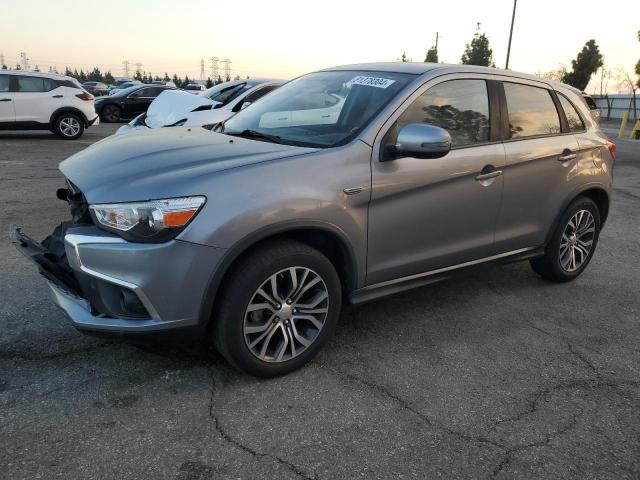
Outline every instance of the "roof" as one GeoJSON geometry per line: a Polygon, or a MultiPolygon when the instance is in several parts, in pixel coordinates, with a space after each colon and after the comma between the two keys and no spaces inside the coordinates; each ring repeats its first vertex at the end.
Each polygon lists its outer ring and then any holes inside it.
{"type": "Polygon", "coordinates": [[[0,70],[0,73],[4,74],[17,75],[26,75],[33,76],[42,77],[61,80],[66,79],[71,79],[72,77],[50,72],[37,72],[25,70],[0,70]]]}
{"type": "Polygon", "coordinates": [[[420,75],[437,70],[438,74],[455,73],[477,73],[507,76],[547,83],[547,84],[576,90],[569,85],[543,78],[530,74],[491,67],[487,67],[471,65],[450,64],[415,62],[373,62],[375,63],[352,64],[333,67],[321,70],[322,71],[357,70],[397,73],[404,73],[416,75],[420,75]]]}

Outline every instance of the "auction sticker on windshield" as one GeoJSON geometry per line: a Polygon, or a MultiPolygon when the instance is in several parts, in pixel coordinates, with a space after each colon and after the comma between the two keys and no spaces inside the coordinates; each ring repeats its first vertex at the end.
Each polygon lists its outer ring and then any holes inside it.
{"type": "Polygon", "coordinates": [[[349,82],[353,85],[359,85],[370,86],[378,88],[386,88],[395,82],[395,80],[387,79],[378,77],[364,76],[356,76],[349,82]]]}

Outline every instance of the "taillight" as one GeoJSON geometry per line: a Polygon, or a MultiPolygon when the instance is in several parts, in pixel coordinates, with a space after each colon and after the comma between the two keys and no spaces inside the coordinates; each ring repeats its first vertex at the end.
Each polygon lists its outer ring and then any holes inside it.
{"type": "Polygon", "coordinates": [[[614,142],[608,139],[607,140],[607,146],[610,153],[614,161],[616,159],[617,153],[617,148],[614,142]]]}
{"type": "Polygon", "coordinates": [[[94,96],[89,93],[85,91],[81,92],[83,93],[76,94],[76,97],[84,101],[87,101],[94,100],[94,96]]]}

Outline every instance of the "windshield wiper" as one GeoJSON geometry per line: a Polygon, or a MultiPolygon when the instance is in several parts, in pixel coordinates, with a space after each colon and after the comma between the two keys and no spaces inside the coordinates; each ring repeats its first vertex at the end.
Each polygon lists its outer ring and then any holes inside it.
{"type": "Polygon", "coordinates": [[[252,138],[264,140],[274,143],[281,144],[283,143],[280,137],[275,135],[271,135],[262,133],[258,131],[249,129],[246,129],[240,132],[222,132],[228,135],[237,136],[245,138],[252,138]]]}

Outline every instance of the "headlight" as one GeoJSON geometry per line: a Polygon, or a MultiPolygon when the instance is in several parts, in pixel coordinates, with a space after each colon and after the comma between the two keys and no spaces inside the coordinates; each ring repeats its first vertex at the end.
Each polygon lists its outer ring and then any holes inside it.
{"type": "Polygon", "coordinates": [[[203,196],[188,197],[156,200],[144,202],[126,203],[100,204],[90,205],[90,211],[95,221],[102,227],[132,241],[157,243],[167,241],[175,237],[193,219],[204,204],[207,199],[203,196]]]}

